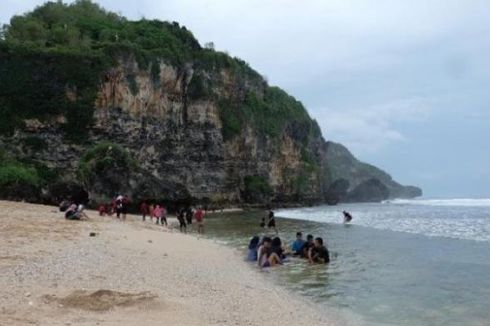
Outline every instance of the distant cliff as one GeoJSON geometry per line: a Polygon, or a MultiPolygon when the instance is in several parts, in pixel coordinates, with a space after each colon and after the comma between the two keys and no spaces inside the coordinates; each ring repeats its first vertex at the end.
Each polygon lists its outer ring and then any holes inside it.
{"type": "Polygon", "coordinates": [[[208,47],[203,49],[189,31],[175,23],[142,20],[135,22],[105,11],[89,1],[78,1],[73,4],[49,3],[23,16],[15,16],[3,31],[4,39],[0,41],[0,170],[0,197],[53,202],[69,193],[88,193],[94,201],[106,200],[117,192],[127,193],[136,201],[143,199],[163,199],[178,203],[202,202],[217,205],[287,203],[313,203],[347,201],[376,201],[396,197],[413,197],[422,194],[419,188],[401,186],[383,171],[357,160],[341,145],[324,141],[317,123],[311,119],[302,104],[277,87],[272,87],[244,62],[208,47]]]}

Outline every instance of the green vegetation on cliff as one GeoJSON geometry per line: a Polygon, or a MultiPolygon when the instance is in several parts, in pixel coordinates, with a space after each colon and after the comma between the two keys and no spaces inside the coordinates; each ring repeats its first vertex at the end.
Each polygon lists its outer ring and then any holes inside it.
{"type": "MultiPolygon", "coordinates": [[[[277,87],[268,87],[262,77],[245,62],[209,48],[202,48],[191,32],[178,24],[153,20],[130,21],[114,13],[108,12],[89,0],[78,0],[71,4],[59,2],[49,2],[22,16],[14,16],[2,30],[3,37],[0,41],[0,113],[4,118],[0,124],[0,133],[11,134],[16,128],[23,128],[23,120],[34,118],[45,121],[61,115],[67,119],[64,129],[68,138],[73,141],[82,142],[92,122],[95,98],[101,80],[110,67],[116,65],[118,58],[134,57],[141,69],[149,69],[154,83],[158,84],[160,69],[158,64],[160,60],[179,68],[189,64],[194,68],[195,73],[188,86],[188,98],[192,100],[210,100],[218,103],[223,127],[222,132],[225,140],[230,140],[241,132],[245,126],[250,125],[261,134],[274,138],[279,137],[292,120],[299,125],[302,132],[296,139],[306,145],[310,134],[319,135],[319,128],[309,117],[301,103],[277,87]],[[224,70],[240,85],[255,85],[241,97],[217,94],[213,90],[220,86],[217,76],[224,70]]],[[[137,94],[138,86],[133,75],[128,75],[127,79],[132,93],[137,94]]]]}
{"type": "Polygon", "coordinates": [[[268,201],[273,192],[273,190],[264,177],[260,176],[246,176],[244,179],[245,188],[243,192],[243,196],[246,201],[250,203],[263,203],[268,201]]]}
{"type": "Polygon", "coordinates": [[[98,187],[103,188],[106,193],[113,194],[121,190],[128,181],[128,177],[133,169],[137,168],[136,162],[130,157],[129,153],[120,146],[112,143],[100,143],[88,149],[81,159],[79,164],[78,173],[79,180],[89,189],[93,189],[98,187]]]}

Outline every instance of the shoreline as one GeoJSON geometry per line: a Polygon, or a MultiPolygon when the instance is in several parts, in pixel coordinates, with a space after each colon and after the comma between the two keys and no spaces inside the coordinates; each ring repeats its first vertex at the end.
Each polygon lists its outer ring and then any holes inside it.
{"type": "MultiPolygon", "coordinates": [[[[325,308],[279,286],[266,277],[267,273],[261,272],[243,260],[237,250],[219,244],[214,240],[201,238],[141,221],[139,217],[130,214],[124,223],[110,217],[99,217],[96,211],[87,211],[91,221],[66,221],[57,207],[0,201],[0,244],[2,251],[0,258],[0,285],[4,292],[0,299],[0,325],[25,325],[30,324],[71,325],[135,325],[139,324],[160,325],[164,324],[183,325],[341,325],[348,323],[333,311],[325,312],[325,308]]],[[[176,223],[172,217],[170,224],[176,223]]]]}

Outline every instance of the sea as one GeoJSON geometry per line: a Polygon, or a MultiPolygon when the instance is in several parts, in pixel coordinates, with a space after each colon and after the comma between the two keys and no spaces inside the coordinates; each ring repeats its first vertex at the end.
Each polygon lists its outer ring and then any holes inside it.
{"type": "MultiPolygon", "coordinates": [[[[278,268],[271,268],[266,275],[274,282],[310,300],[344,314],[357,324],[376,325],[490,325],[490,199],[421,199],[417,200],[396,200],[370,204],[348,204],[276,210],[278,236],[289,245],[294,239],[297,231],[322,237],[326,243],[331,255],[331,263],[327,265],[311,265],[300,259],[293,259],[278,268]],[[351,223],[343,224],[343,209],[354,215],[351,223]]],[[[259,227],[260,219],[267,213],[262,211],[217,214],[209,219],[206,226],[207,236],[220,242],[236,247],[244,256],[249,239],[254,235],[265,235],[274,233],[259,227]]]]}

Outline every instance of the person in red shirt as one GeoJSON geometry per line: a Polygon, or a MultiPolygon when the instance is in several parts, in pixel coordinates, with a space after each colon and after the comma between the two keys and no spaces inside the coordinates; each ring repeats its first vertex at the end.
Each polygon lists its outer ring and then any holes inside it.
{"type": "Polygon", "coordinates": [[[194,217],[198,225],[198,232],[199,234],[203,234],[204,232],[204,219],[205,213],[203,209],[202,208],[198,208],[194,214],[194,217]]]}
{"type": "Polygon", "coordinates": [[[146,219],[146,215],[150,215],[148,214],[150,213],[148,203],[147,205],[146,201],[143,201],[140,206],[140,212],[142,215],[142,220],[144,223],[146,219]]]}
{"type": "Polygon", "coordinates": [[[106,208],[104,204],[101,204],[98,209],[99,213],[99,216],[105,216],[106,214],[106,208]]]}

